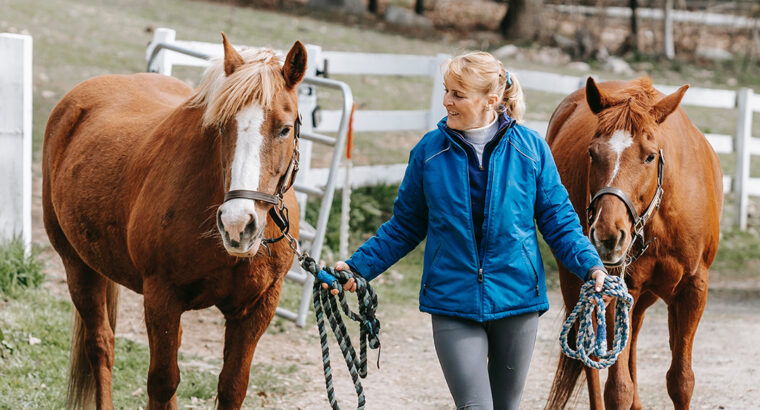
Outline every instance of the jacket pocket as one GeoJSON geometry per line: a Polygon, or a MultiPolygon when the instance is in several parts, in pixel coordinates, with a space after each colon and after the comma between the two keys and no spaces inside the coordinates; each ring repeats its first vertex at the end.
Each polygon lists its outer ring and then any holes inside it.
{"type": "Polygon", "coordinates": [[[423,270],[422,287],[422,292],[424,296],[427,290],[430,273],[438,259],[440,252],[441,246],[442,245],[438,244],[432,253],[432,256],[429,263],[427,264],[427,268],[423,270]]]}
{"type": "Polygon", "coordinates": [[[540,291],[538,270],[534,265],[527,250],[525,242],[523,242],[521,248],[522,254],[528,266],[532,271],[534,275],[535,292],[536,296],[540,296],[540,291]]]}

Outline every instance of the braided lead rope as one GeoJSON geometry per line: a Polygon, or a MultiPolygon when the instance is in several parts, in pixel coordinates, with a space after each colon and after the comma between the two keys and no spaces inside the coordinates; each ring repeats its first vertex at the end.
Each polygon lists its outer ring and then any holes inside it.
{"type": "Polygon", "coordinates": [[[629,313],[633,302],[633,298],[628,291],[625,281],[620,277],[607,275],[602,291],[597,293],[594,289],[596,283],[593,279],[588,281],[582,286],[578,302],[564,323],[559,339],[562,351],[566,356],[582,361],[586,366],[597,369],[604,369],[614,364],[627,343],[629,335],[629,313]],[[612,350],[607,350],[607,337],[603,295],[608,295],[616,298],[614,336],[612,350]],[[568,335],[576,320],[579,320],[576,341],[576,350],[571,349],[568,344],[568,335]],[[592,314],[596,312],[597,324],[597,330],[595,335],[592,314]],[[596,356],[598,360],[590,359],[591,355],[596,356]]]}
{"type": "Polygon", "coordinates": [[[323,364],[328,400],[333,410],[340,410],[336,399],[333,385],[325,318],[328,322],[338,343],[353,381],[358,400],[357,409],[364,409],[365,399],[360,379],[366,377],[367,371],[367,344],[374,349],[380,347],[379,336],[380,323],[375,316],[377,305],[377,297],[373,289],[361,276],[355,275],[349,271],[336,271],[331,268],[320,268],[312,257],[306,256],[301,259],[302,267],[316,277],[313,289],[313,304],[321,343],[323,364]],[[330,292],[331,288],[339,290],[339,298],[342,309],[347,317],[360,323],[360,350],[361,360],[358,359],[334,296],[330,292]],[[357,284],[357,295],[359,299],[359,313],[352,312],[345,298],[341,284],[346,282],[349,278],[354,278],[357,284]],[[330,285],[330,289],[323,289],[320,284],[324,282],[330,285]]]}

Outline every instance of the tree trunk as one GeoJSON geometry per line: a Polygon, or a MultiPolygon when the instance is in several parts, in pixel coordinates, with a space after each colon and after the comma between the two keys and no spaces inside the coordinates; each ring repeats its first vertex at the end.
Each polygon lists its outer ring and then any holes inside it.
{"type": "Polygon", "coordinates": [[[415,6],[414,10],[416,14],[421,15],[425,14],[424,13],[424,0],[415,0],[415,6]]]}
{"type": "Polygon", "coordinates": [[[630,20],[631,32],[629,38],[629,45],[630,49],[637,53],[641,51],[638,38],[637,10],[638,6],[638,0],[629,0],[629,6],[631,10],[631,22],[630,20]]]}
{"type": "Polygon", "coordinates": [[[514,41],[531,41],[535,39],[541,28],[541,12],[543,4],[543,0],[509,0],[505,15],[500,24],[499,31],[505,38],[514,41]]]}
{"type": "Polygon", "coordinates": [[[664,56],[669,60],[674,59],[675,55],[674,47],[673,26],[673,17],[672,13],[673,9],[673,0],[664,0],[663,11],[664,12],[663,27],[664,56]]]}

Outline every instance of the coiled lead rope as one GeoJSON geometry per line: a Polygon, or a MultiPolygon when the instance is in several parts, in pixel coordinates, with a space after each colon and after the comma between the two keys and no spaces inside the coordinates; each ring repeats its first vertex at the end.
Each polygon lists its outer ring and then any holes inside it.
{"type": "Polygon", "coordinates": [[[582,286],[578,302],[564,324],[559,338],[562,351],[566,356],[582,361],[586,366],[597,369],[604,369],[614,364],[617,358],[624,348],[629,337],[629,313],[633,303],[633,298],[628,291],[625,281],[620,277],[607,275],[605,280],[602,291],[597,293],[594,289],[596,283],[593,279],[588,281],[582,286]],[[607,351],[607,336],[605,319],[604,294],[616,298],[614,332],[614,336],[612,350],[607,351]],[[576,350],[569,348],[567,337],[576,320],[579,320],[576,341],[576,350]],[[594,332],[593,313],[596,312],[597,326],[596,333],[594,332]],[[591,359],[591,355],[596,356],[598,360],[591,359]]]}

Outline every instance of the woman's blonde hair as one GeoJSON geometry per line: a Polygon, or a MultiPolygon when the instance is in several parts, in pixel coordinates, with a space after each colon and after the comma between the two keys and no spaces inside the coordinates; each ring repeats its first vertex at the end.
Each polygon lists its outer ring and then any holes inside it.
{"type": "Polygon", "coordinates": [[[445,62],[443,68],[443,78],[445,84],[456,84],[460,86],[466,91],[474,91],[484,93],[485,95],[494,94],[502,96],[497,112],[505,112],[513,119],[522,122],[525,110],[524,95],[515,74],[507,72],[500,61],[487,52],[479,51],[464,54],[453,58],[445,62]],[[512,81],[508,85],[508,79],[512,81]]]}

